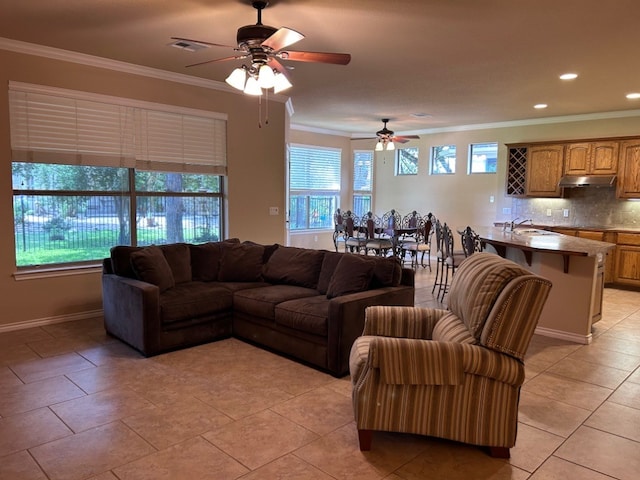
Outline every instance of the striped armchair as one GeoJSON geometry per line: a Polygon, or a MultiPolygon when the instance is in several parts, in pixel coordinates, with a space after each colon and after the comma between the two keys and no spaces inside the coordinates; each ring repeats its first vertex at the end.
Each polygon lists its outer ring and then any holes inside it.
{"type": "Polygon", "coordinates": [[[363,335],[356,340],[351,351],[350,366],[353,405],[361,450],[370,450],[374,431],[404,432],[438,437],[488,447],[492,456],[507,458],[516,440],[519,392],[525,377],[523,359],[551,287],[549,281],[528,271],[515,263],[491,253],[480,252],[470,256],[461,263],[453,279],[449,295],[449,310],[413,307],[374,306],[367,309],[363,335]]]}

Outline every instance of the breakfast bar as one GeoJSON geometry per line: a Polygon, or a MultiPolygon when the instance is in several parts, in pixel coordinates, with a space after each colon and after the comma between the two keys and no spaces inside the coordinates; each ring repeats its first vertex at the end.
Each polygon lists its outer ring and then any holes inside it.
{"type": "Polygon", "coordinates": [[[600,319],[602,314],[602,298],[604,283],[604,261],[607,253],[616,246],[610,243],[569,236],[543,229],[523,227],[512,228],[494,227],[473,227],[483,243],[487,251],[492,251],[503,257],[513,260],[531,271],[548,279],[554,284],[536,329],[537,334],[588,344],[592,338],[592,325],[600,319]]]}

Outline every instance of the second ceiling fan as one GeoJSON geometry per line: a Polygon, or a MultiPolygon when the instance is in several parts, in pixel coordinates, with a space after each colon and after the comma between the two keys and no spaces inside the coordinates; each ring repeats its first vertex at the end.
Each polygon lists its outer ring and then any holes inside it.
{"type": "Polygon", "coordinates": [[[382,129],[376,132],[376,134],[378,141],[375,148],[376,151],[389,150],[395,150],[395,143],[406,143],[412,139],[419,139],[420,137],[416,135],[412,135],[398,136],[394,135],[394,131],[387,128],[387,123],[391,120],[385,117],[382,121],[384,125],[382,129]]]}

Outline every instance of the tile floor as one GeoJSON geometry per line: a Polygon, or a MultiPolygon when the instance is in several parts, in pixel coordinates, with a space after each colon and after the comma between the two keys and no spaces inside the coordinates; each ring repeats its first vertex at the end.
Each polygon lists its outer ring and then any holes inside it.
{"type": "MultiPolygon", "coordinates": [[[[302,479],[306,480],[357,479],[415,480],[420,479],[637,479],[640,464],[640,293],[606,288],[604,318],[594,326],[595,341],[588,347],[535,335],[526,362],[527,377],[521,396],[518,440],[510,460],[492,459],[478,448],[441,440],[401,434],[376,433],[371,453],[359,452],[350,399],[349,378],[338,379],[234,339],[226,340],[146,359],[104,333],[100,319],[72,322],[0,334],[0,479],[107,480],[169,479],[212,480],[302,479]]],[[[437,306],[431,292],[432,275],[422,269],[417,276],[416,305],[437,306]]]]}

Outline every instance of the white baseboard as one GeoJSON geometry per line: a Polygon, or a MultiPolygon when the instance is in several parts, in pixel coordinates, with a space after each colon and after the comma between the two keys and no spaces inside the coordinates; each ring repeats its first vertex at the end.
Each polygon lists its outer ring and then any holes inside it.
{"type": "Polygon", "coordinates": [[[61,323],[71,321],[84,320],[103,316],[103,309],[70,314],[36,319],[13,323],[0,325],[0,333],[37,327],[61,323]]]}
{"type": "Polygon", "coordinates": [[[585,344],[590,344],[592,341],[592,334],[586,335],[581,335],[573,333],[551,329],[543,327],[537,327],[533,333],[543,336],[549,337],[556,338],[569,341],[574,343],[585,344]]]}

